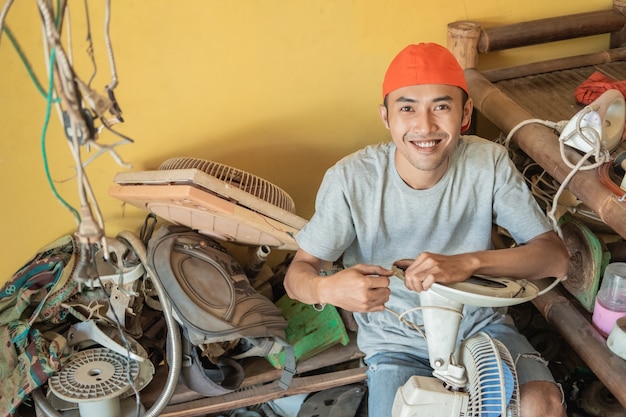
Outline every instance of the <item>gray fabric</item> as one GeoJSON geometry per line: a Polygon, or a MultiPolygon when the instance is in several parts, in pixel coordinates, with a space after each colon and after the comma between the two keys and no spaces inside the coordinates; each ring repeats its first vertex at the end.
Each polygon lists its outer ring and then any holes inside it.
{"type": "Polygon", "coordinates": [[[217,396],[229,393],[240,387],[244,377],[244,371],[242,366],[236,361],[225,357],[219,358],[217,364],[213,364],[207,360],[203,361],[198,352],[197,347],[192,345],[186,332],[182,330],[181,341],[181,345],[183,356],[179,377],[179,381],[192,390],[198,393],[208,396],[217,396]]]}
{"type": "MultiPolygon", "coordinates": [[[[424,190],[414,190],[404,183],[396,171],[393,158],[395,147],[392,141],[370,146],[344,158],[327,171],[317,195],[315,214],[297,235],[298,244],[305,251],[324,260],[334,261],[342,255],[346,268],[358,263],[377,264],[389,269],[397,259],[413,258],[425,251],[444,254],[453,254],[490,249],[492,224],[497,224],[508,230],[518,244],[522,244],[552,228],[531,194],[522,176],[510,160],[502,146],[475,136],[463,136],[451,158],[448,171],[434,187],[424,190]]],[[[418,333],[404,325],[390,312],[354,314],[359,327],[358,339],[359,347],[368,357],[382,351],[406,351],[427,357],[427,345],[418,333]]],[[[466,307],[459,334],[459,342],[489,323],[511,322],[503,309],[466,307]]],[[[392,277],[390,301],[385,305],[400,314],[419,305],[418,294],[409,291],[399,279],[392,277]]],[[[422,324],[421,313],[417,311],[404,316],[411,322],[422,324]]]]}

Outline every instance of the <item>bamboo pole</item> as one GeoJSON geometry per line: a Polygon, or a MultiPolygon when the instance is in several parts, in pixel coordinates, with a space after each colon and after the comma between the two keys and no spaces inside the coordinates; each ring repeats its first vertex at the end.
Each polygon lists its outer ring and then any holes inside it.
{"type": "MultiPolygon", "coordinates": [[[[617,48],[621,47],[626,46],[626,24],[623,27],[617,30],[612,32],[610,38],[610,48],[617,48]]],[[[626,0],[613,0],[613,6],[615,10],[626,16],[626,0]]]]}
{"type": "MultiPolygon", "coordinates": [[[[508,96],[491,83],[475,69],[466,69],[465,73],[468,85],[475,109],[481,113],[503,132],[509,132],[521,122],[534,117],[516,103],[508,96]]],[[[579,171],[570,180],[567,188],[592,210],[610,227],[622,237],[626,239],[626,202],[620,202],[618,198],[598,182],[595,171],[579,171]]],[[[571,170],[563,161],[560,154],[558,137],[551,129],[539,124],[528,124],[518,130],[512,138],[522,150],[556,180],[562,182],[571,170]]]]}
{"type": "Polygon", "coordinates": [[[479,53],[484,53],[513,48],[576,38],[621,31],[626,23],[626,17],[617,9],[598,11],[534,20],[482,29],[477,48],[479,53]]]}
{"type": "MultiPolygon", "coordinates": [[[[625,408],[626,405],[626,362],[608,349],[605,340],[580,311],[556,288],[531,301],[543,315],[549,323],[555,327],[566,341],[605,386],[625,408]]],[[[545,284],[541,281],[534,282],[542,289],[546,288],[545,284]]]]}
{"type": "MultiPolygon", "coordinates": [[[[624,60],[626,59],[626,47],[611,49],[595,53],[531,63],[517,66],[481,71],[484,77],[493,83],[504,80],[519,78],[545,73],[587,66],[597,65],[624,60]]],[[[471,69],[476,67],[467,67],[471,69]]]]}
{"type": "Polygon", "coordinates": [[[481,32],[481,28],[479,24],[475,22],[465,21],[459,21],[448,24],[447,33],[447,47],[457,59],[462,68],[477,68],[478,64],[478,53],[477,46],[481,32]]]}

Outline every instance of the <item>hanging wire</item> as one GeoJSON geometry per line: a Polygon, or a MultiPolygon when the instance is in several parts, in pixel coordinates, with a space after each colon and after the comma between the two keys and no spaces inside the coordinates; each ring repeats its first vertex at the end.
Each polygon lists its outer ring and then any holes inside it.
{"type": "MultiPolygon", "coordinates": [[[[99,282],[106,295],[122,340],[127,352],[127,360],[130,361],[130,345],[122,328],[122,322],[111,305],[111,296],[107,291],[97,271],[95,259],[97,248],[101,248],[105,261],[111,261],[104,229],[104,219],[85,169],[88,164],[103,153],[109,153],[118,164],[127,167],[115,150],[118,145],[133,142],[130,138],[110,128],[112,122],[121,122],[120,111],[111,91],[119,84],[110,36],[111,4],[110,0],[106,4],[105,37],[107,54],[111,67],[111,81],[106,87],[110,102],[91,89],[91,85],[97,73],[88,5],[88,0],[84,1],[87,30],[88,54],[93,66],[93,71],[87,83],[82,82],[73,67],[72,36],[70,13],[66,0],[57,0],[55,12],[54,2],[49,0],[37,0],[42,26],[44,56],[48,78],[47,92],[35,75],[32,67],[14,35],[4,23],[10,8],[14,1],[8,0],[0,13],[0,34],[6,33],[37,89],[46,99],[45,115],[40,140],[41,150],[46,177],[56,199],[71,212],[78,225],[76,236],[79,244],[80,256],[76,266],[75,276],[82,283],[80,278],[89,277],[89,283],[99,282]],[[73,208],[57,191],[50,171],[46,140],[53,105],[65,131],[75,168],[80,209],[73,208]],[[96,142],[97,137],[104,129],[121,139],[110,145],[96,142]],[[81,148],[93,146],[98,151],[86,162],[82,162],[81,148]],[[67,40],[65,49],[61,41],[61,33],[65,19],[67,40]],[[93,125],[94,112],[103,125],[97,129],[93,125]],[[116,116],[111,121],[105,118],[107,109],[116,116]],[[81,268],[86,275],[78,274],[81,268]],[[110,111],[114,104],[116,112],[110,111]]],[[[141,401],[129,369],[127,369],[127,378],[136,398],[136,415],[140,415],[141,401]]]]}
{"type": "MultiPolygon", "coordinates": [[[[44,89],[39,80],[34,72],[32,67],[28,59],[19,44],[17,40],[14,36],[8,25],[4,25],[3,30],[9,40],[18,54],[32,81],[35,86],[41,95],[46,99],[48,94],[44,89]]],[[[58,98],[54,100],[58,100],[58,98]]]]}
{"type": "Polygon", "coordinates": [[[10,8],[14,2],[14,0],[7,0],[5,4],[0,12],[0,42],[2,36],[4,25],[5,20],[10,8]]]}
{"type": "Polygon", "coordinates": [[[112,79],[110,83],[106,87],[107,90],[110,91],[114,90],[118,84],[118,80],[115,60],[113,52],[112,44],[110,38],[110,28],[111,6],[111,1],[107,0],[106,6],[105,25],[104,39],[109,59],[112,79]]]}
{"type": "Polygon", "coordinates": [[[88,0],[84,0],[84,4],[86,20],[87,32],[86,41],[88,42],[88,46],[86,51],[91,61],[93,69],[92,73],[87,83],[87,87],[91,87],[91,84],[97,73],[97,64],[95,58],[94,52],[93,41],[91,30],[91,26],[89,10],[88,5],[88,0]]]}
{"type": "Polygon", "coordinates": [[[46,176],[50,187],[55,196],[74,216],[77,221],[80,221],[80,216],[75,208],[65,201],[61,195],[58,192],[51,177],[45,144],[46,140],[47,128],[48,128],[53,100],[53,79],[52,75],[55,59],[55,50],[53,49],[50,56],[49,73],[50,72],[45,116],[41,137],[41,148],[46,176]]]}

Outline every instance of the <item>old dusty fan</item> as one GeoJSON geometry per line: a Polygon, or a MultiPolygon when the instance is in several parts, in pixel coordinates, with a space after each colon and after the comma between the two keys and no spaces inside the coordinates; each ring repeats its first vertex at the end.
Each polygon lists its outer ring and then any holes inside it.
{"type": "Polygon", "coordinates": [[[296,250],[297,246],[294,236],[307,221],[295,215],[295,207],[292,199],[285,191],[265,180],[236,168],[215,162],[196,158],[181,157],[169,159],[162,163],[158,170],[118,173],[114,179],[115,185],[110,188],[109,194],[114,197],[140,208],[145,209],[168,221],[186,226],[222,240],[252,245],[265,245],[279,249],[296,250]]]}
{"type": "MultiPolygon", "coordinates": [[[[464,304],[489,307],[506,307],[530,301],[539,294],[538,288],[532,283],[504,278],[474,276],[464,282],[450,285],[433,284],[429,290],[420,293],[420,303],[423,310],[424,325],[428,346],[430,364],[433,369],[433,377],[413,376],[397,391],[392,412],[392,417],[406,417],[422,415],[461,417],[477,417],[520,416],[519,388],[513,359],[505,346],[485,333],[480,332],[463,341],[459,347],[455,349],[461,316],[464,304]]],[[[403,279],[404,273],[402,269],[394,266],[395,275],[403,279]]]]}

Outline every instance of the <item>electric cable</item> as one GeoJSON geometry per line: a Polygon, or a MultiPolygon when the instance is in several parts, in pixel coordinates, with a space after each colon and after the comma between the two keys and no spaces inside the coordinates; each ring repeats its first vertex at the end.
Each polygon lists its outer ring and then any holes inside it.
{"type": "MultiPolygon", "coordinates": [[[[576,129],[563,137],[559,137],[559,148],[562,160],[571,170],[562,182],[552,197],[551,202],[542,197],[542,199],[551,209],[547,211],[547,215],[560,238],[563,239],[563,234],[556,218],[556,211],[558,207],[558,201],[562,193],[571,179],[578,171],[595,169],[605,163],[610,157],[608,151],[602,149],[601,139],[598,133],[595,129],[581,126],[582,119],[593,110],[589,105],[575,115],[576,125],[576,129]],[[592,148],[574,164],[567,156],[567,142],[577,135],[592,148]],[[584,165],[593,155],[596,162],[586,165],[584,165]]],[[[505,149],[509,150],[510,142],[514,134],[522,127],[532,123],[538,123],[553,129],[560,134],[568,122],[567,120],[556,122],[539,119],[528,119],[519,123],[513,127],[506,137],[504,143],[505,149]]]]}
{"type": "MultiPolygon", "coordinates": [[[[41,149],[46,177],[54,195],[74,216],[78,223],[80,220],[80,216],[77,210],[68,203],[58,192],[51,177],[47,155],[46,146],[46,136],[49,123],[52,103],[53,81],[52,75],[50,76],[48,88],[48,91],[44,123],[41,135],[41,149]]],[[[50,59],[50,74],[52,74],[55,58],[55,51],[53,48],[50,59]]]]}
{"type": "MultiPolygon", "coordinates": [[[[67,42],[67,46],[68,62],[73,69],[73,51],[72,44],[73,46],[72,37],[71,23],[70,12],[70,7],[64,7],[64,13],[65,19],[63,19],[67,22],[66,27],[67,42]]],[[[58,16],[57,23],[57,29],[60,29],[61,20],[59,20],[60,16],[58,16]]]]}
{"type": "Polygon", "coordinates": [[[95,59],[94,51],[93,40],[91,29],[91,22],[88,5],[88,0],[84,0],[84,6],[85,10],[86,22],[87,35],[86,39],[88,43],[87,51],[86,51],[91,61],[92,67],[93,65],[93,70],[91,75],[86,85],[91,88],[91,84],[97,73],[97,63],[95,59]]]}
{"type": "MultiPolygon", "coordinates": [[[[562,230],[556,217],[559,199],[570,181],[578,171],[598,169],[610,160],[610,153],[602,147],[601,137],[595,129],[581,126],[582,121],[586,115],[594,111],[590,106],[586,107],[575,115],[575,130],[564,136],[559,136],[559,150],[562,160],[571,170],[558,187],[553,195],[536,186],[536,181],[530,181],[531,191],[535,197],[544,202],[549,209],[546,214],[559,238],[564,239],[562,230]],[[592,148],[584,154],[575,164],[567,156],[568,147],[567,142],[575,137],[579,137],[592,148]],[[585,165],[594,156],[595,162],[585,165]]],[[[533,123],[539,123],[551,128],[561,134],[568,121],[552,122],[539,119],[528,119],[517,124],[507,135],[504,144],[508,152],[511,138],[521,127],[533,123]]],[[[543,295],[568,277],[566,275],[557,278],[537,295],[543,295]]],[[[537,182],[547,183],[543,178],[544,172],[537,178],[537,182]]],[[[523,176],[527,178],[526,171],[529,167],[523,169],[523,176]]]]}
{"type": "Polygon", "coordinates": [[[115,60],[113,52],[112,44],[110,38],[110,29],[111,5],[111,1],[107,0],[106,4],[105,13],[105,27],[104,38],[110,64],[111,76],[111,81],[106,87],[106,91],[111,91],[115,89],[118,84],[118,80],[115,60]]]}
{"type": "MultiPolygon", "coordinates": [[[[121,321],[116,312],[111,301],[111,295],[107,290],[99,275],[98,275],[97,279],[105,295],[109,308],[113,315],[115,324],[125,349],[126,349],[126,364],[125,368],[126,378],[135,396],[137,417],[140,417],[141,407],[140,396],[139,392],[135,386],[135,382],[131,372],[130,362],[131,360],[131,347],[122,327],[121,321]]],[[[122,271],[112,262],[109,263],[123,279],[122,271]]]]}
{"type": "Polygon", "coordinates": [[[161,394],[158,399],[146,413],[143,417],[157,417],[167,405],[177,386],[182,362],[182,353],[179,327],[173,316],[172,306],[162,285],[158,279],[152,279],[155,275],[147,261],[147,250],[142,240],[133,233],[129,231],[123,231],[117,236],[129,242],[144,266],[146,272],[156,291],[162,306],[162,310],[168,332],[167,337],[167,357],[169,370],[166,381],[161,394]]]}
{"type": "Polygon", "coordinates": [[[520,128],[533,123],[540,124],[553,129],[556,130],[560,127],[562,122],[553,122],[548,120],[538,119],[528,119],[522,121],[512,128],[506,137],[503,144],[507,150],[509,150],[510,142],[513,136],[520,128]]]}
{"type": "MultiPolygon", "coordinates": [[[[46,98],[48,93],[44,89],[39,80],[34,72],[32,67],[29,61],[21,47],[14,36],[8,25],[4,25],[3,29],[9,40],[13,46],[16,51],[28,73],[28,74],[36,88],[43,97],[46,98]]],[[[54,100],[58,100],[58,98],[54,100]]]]}
{"type": "Polygon", "coordinates": [[[463,317],[462,312],[448,307],[442,306],[436,306],[419,306],[411,308],[399,313],[390,308],[385,305],[385,311],[389,312],[398,318],[399,320],[410,328],[416,330],[426,341],[427,339],[425,332],[422,328],[425,325],[418,325],[411,321],[405,318],[406,315],[416,311],[427,309],[433,309],[445,311],[454,313],[458,314],[462,319],[463,317]]]}
{"type": "MultiPolygon", "coordinates": [[[[76,265],[75,279],[91,283],[97,280],[103,289],[127,353],[127,366],[130,360],[130,346],[122,328],[122,323],[111,303],[111,296],[106,289],[97,271],[95,263],[95,248],[100,244],[106,261],[111,261],[106,238],[104,234],[104,219],[85,169],[89,163],[105,152],[110,154],[118,164],[128,167],[114,149],[121,144],[132,143],[132,139],[114,130],[109,126],[123,120],[112,90],[119,84],[110,36],[111,4],[110,0],[106,2],[105,35],[106,50],[111,67],[111,82],[105,87],[109,96],[109,102],[90,88],[97,72],[97,64],[95,59],[88,4],[84,0],[88,43],[87,53],[92,61],[93,71],[86,85],[82,82],[73,68],[72,33],[70,10],[65,0],[57,1],[56,13],[53,9],[53,2],[45,0],[36,0],[41,19],[44,55],[48,77],[48,90],[43,88],[15,37],[4,22],[13,0],[8,0],[0,14],[0,35],[5,31],[37,89],[46,99],[46,110],[41,135],[41,149],[46,177],[54,195],[73,215],[78,224],[76,237],[80,245],[80,258],[76,265]],[[59,194],[51,175],[47,151],[46,140],[53,105],[65,130],[75,168],[80,209],[74,208],[59,194]],[[103,128],[122,139],[110,145],[104,145],[94,141],[103,128]],[[83,163],[81,153],[82,146],[97,148],[97,153],[83,163]],[[60,39],[64,20],[66,21],[67,51],[63,46],[60,39]],[[103,123],[98,130],[93,126],[91,109],[103,123]],[[117,117],[108,121],[103,114],[109,109],[117,117]]],[[[177,385],[181,359],[180,336],[177,324],[173,317],[171,305],[158,281],[151,280],[161,302],[168,332],[167,359],[170,366],[163,394],[147,413],[146,417],[158,416],[167,404],[177,385]]],[[[130,243],[144,265],[148,280],[151,274],[149,267],[146,263],[145,246],[141,240],[127,233],[122,238],[130,243]]],[[[60,415],[48,402],[38,388],[32,394],[33,399],[48,416],[60,415]]],[[[139,417],[141,401],[128,366],[126,374],[135,395],[139,417]]]]}
{"type": "Polygon", "coordinates": [[[14,0],[7,0],[5,4],[0,12],[0,42],[1,40],[2,34],[5,20],[8,13],[11,7],[14,2],[14,0]]]}

